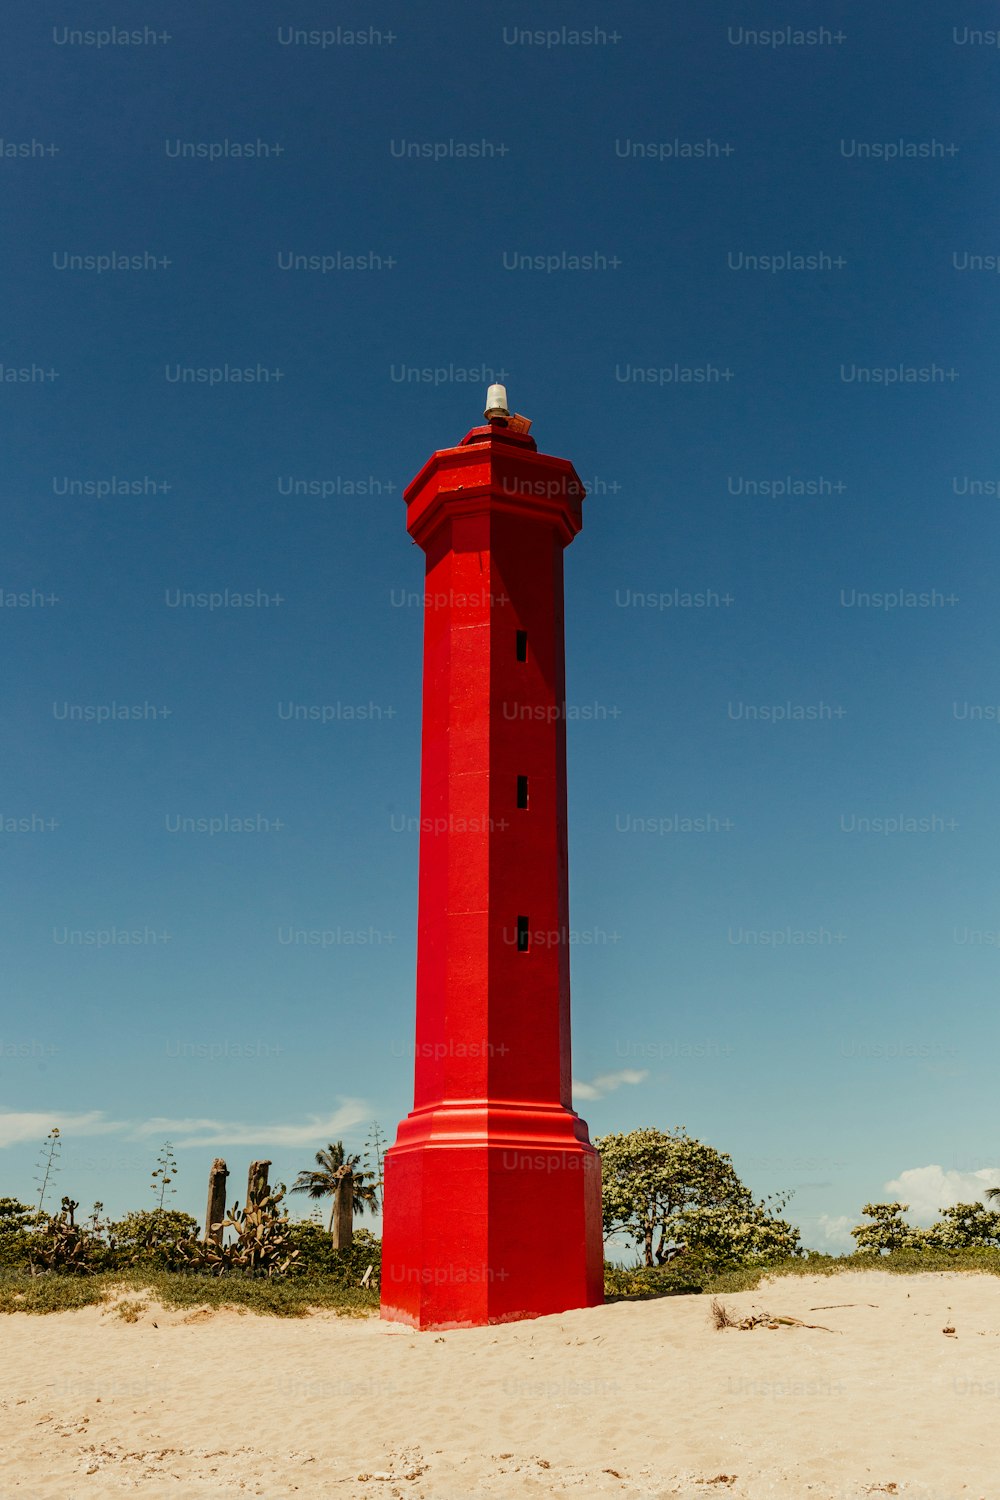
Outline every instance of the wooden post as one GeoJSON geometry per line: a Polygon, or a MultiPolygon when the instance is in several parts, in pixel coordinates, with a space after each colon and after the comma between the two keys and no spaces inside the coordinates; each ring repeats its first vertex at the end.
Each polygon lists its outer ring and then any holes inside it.
{"type": "Polygon", "coordinates": [[[209,1175],[208,1198],[206,1214],[205,1241],[221,1245],[223,1236],[222,1223],[226,1213],[226,1180],[228,1176],[228,1169],[224,1160],[216,1157],[213,1162],[209,1175]]]}
{"type": "Polygon", "coordinates": [[[353,1189],[354,1175],[351,1168],[342,1168],[335,1194],[332,1221],[333,1248],[338,1249],[345,1249],[350,1247],[353,1241],[353,1189]]]}
{"type": "Polygon", "coordinates": [[[246,1202],[245,1206],[247,1210],[267,1196],[269,1191],[268,1178],[268,1170],[272,1162],[268,1160],[253,1161],[250,1165],[247,1184],[246,1202]]]}

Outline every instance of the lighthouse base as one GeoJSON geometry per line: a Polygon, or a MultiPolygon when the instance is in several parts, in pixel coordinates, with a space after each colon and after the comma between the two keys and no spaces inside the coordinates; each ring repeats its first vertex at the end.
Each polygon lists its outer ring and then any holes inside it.
{"type": "Polygon", "coordinates": [[[400,1124],[397,1141],[385,1155],[381,1293],[381,1317],[422,1329],[472,1327],[536,1317],[603,1303],[603,1249],[600,1159],[579,1116],[560,1106],[499,1105],[467,1101],[415,1110],[400,1124]]]}

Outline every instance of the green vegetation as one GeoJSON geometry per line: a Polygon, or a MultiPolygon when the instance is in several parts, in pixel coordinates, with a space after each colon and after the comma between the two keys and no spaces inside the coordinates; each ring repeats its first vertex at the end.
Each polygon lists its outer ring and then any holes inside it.
{"type": "MultiPolygon", "coordinates": [[[[866,1204],[862,1212],[873,1222],[854,1227],[855,1251],[838,1257],[801,1249],[798,1230],[778,1215],[788,1197],[756,1202],[736,1174],[729,1156],[688,1137],[681,1126],[669,1133],[649,1128],[594,1141],[602,1155],[605,1233],[631,1236],[643,1254],[639,1264],[628,1266],[605,1264],[605,1286],[608,1297],[646,1298],[687,1293],[719,1293],[755,1289],[767,1275],[828,1274],[869,1269],[906,1273],[925,1271],[981,1271],[1000,1275],[1000,1210],[987,1209],[983,1203],[961,1204],[941,1210],[941,1219],[927,1230],[910,1226],[901,1217],[909,1205],[900,1203],[866,1204]]],[[[987,1198],[1000,1201],[1000,1190],[988,1190],[987,1198]]]]}
{"type": "Polygon", "coordinates": [[[3,1196],[0,1200],[0,1266],[27,1264],[32,1231],[45,1219],[44,1215],[13,1198],[3,1196]]]}
{"type": "MultiPolygon", "coordinates": [[[[0,1311],[40,1313],[96,1305],[118,1297],[113,1314],[127,1323],[137,1322],[151,1299],[165,1307],[187,1309],[233,1307],[262,1314],[292,1317],[304,1315],[311,1308],[328,1308],[345,1315],[364,1316],[378,1310],[382,1242],[367,1230],[356,1230],[351,1248],[335,1250],[330,1235],[314,1222],[293,1223],[280,1205],[286,1191],[281,1184],[242,1209],[235,1203],[222,1222],[223,1244],[202,1241],[193,1216],[164,1206],[177,1169],[169,1143],[164,1144],[150,1178],[156,1208],[131,1212],[114,1221],[102,1217],[103,1205],[97,1202],[85,1222],[77,1223],[78,1202],[64,1196],[59,1213],[50,1214],[10,1198],[0,1198],[0,1311]]],[[[54,1129],[42,1149],[39,1206],[51,1186],[60,1137],[54,1129]]],[[[340,1143],[321,1155],[334,1170],[345,1164],[340,1143]]],[[[357,1187],[369,1207],[376,1191],[362,1179],[357,1187]]],[[[380,1153],[381,1139],[376,1130],[375,1149],[380,1153]]]]}
{"type": "MultiPolygon", "coordinates": [[[[128,1290],[130,1298],[116,1306],[115,1315],[131,1321],[139,1302],[157,1302],[168,1308],[187,1309],[233,1307],[260,1315],[299,1317],[314,1309],[327,1309],[346,1316],[375,1315],[379,1306],[379,1290],[352,1282],[346,1269],[339,1275],[313,1271],[283,1279],[179,1273],[135,1267],[127,1271],[104,1272],[85,1277],[49,1274],[34,1276],[24,1270],[0,1270],[0,1312],[46,1313],[96,1305],[128,1290]]],[[[855,1253],[837,1257],[816,1254],[779,1260],[768,1266],[741,1267],[725,1271],[681,1274],[675,1266],[626,1268],[608,1263],[604,1266],[606,1300],[643,1300],[687,1294],[728,1294],[757,1289],[765,1278],[808,1275],[834,1276],[844,1273],[873,1270],[893,1273],[952,1272],[1000,1274],[1000,1250],[932,1251],[903,1250],[889,1254],[855,1253]]]]}
{"type": "Polygon", "coordinates": [[[349,1285],[335,1276],[305,1275],[280,1280],[263,1278],[170,1272],[137,1267],[127,1271],[102,1272],[86,1277],[53,1274],[35,1275],[23,1270],[0,1270],[0,1312],[44,1313],[68,1310],[102,1303],[125,1289],[134,1296],[126,1301],[134,1312],[137,1300],[153,1300],[169,1308],[187,1309],[232,1307],[260,1314],[298,1318],[313,1308],[325,1308],[347,1316],[364,1316],[379,1309],[379,1290],[349,1285]]]}
{"type": "Polygon", "coordinates": [[[183,1257],[189,1269],[221,1275],[234,1271],[249,1275],[281,1277],[296,1273],[299,1253],[292,1244],[287,1213],[277,1211],[285,1189],[280,1184],[275,1190],[254,1199],[242,1211],[236,1203],[216,1228],[234,1231],[231,1239],[201,1241],[193,1238],[183,1246],[183,1257]]]}
{"type": "MultiPolygon", "coordinates": [[[[602,1161],[604,1235],[626,1234],[642,1248],[645,1267],[668,1265],[681,1258],[699,1266],[758,1265],[801,1253],[798,1230],[777,1216],[768,1199],[756,1202],[733,1168],[731,1157],[686,1135],[683,1126],[667,1133],[651,1127],[595,1139],[602,1161]]],[[[779,1213],[787,1200],[787,1195],[774,1206],[779,1213]]]]}
{"type": "Polygon", "coordinates": [[[353,1173],[352,1200],[354,1214],[363,1214],[368,1207],[376,1213],[379,1206],[376,1182],[369,1179],[370,1174],[359,1168],[360,1154],[347,1155],[341,1140],[314,1154],[316,1167],[300,1171],[291,1193],[307,1193],[313,1200],[331,1196],[329,1231],[332,1232],[335,1196],[339,1182],[347,1172],[353,1173]]]}
{"type": "MultiPolygon", "coordinates": [[[[150,1177],[156,1207],[105,1220],[101,1202],[78,1224],[78,1202],[64,1196],[58,1213],[47,1213],[43,1205],[58,1167],[59,1131],[53,1128],[43,1145],[37,1207],[0,1197],[0,1311],[46,1312],[94,1305],[118,1297],[114,1316],[136,1323],[151,1300],[170,1308],[236,1308],[261,1314],[295,1317],[317,1307],[362,1317],[378,1309],[382,1242],[368,1230],[357,1229],[350,1248],[338,1251],[321,1223],[288,1219],[282,1183],[242,1209],[235,1203],[222,1222],[222,1244],[202,1241],[195,1218],[164,1206],[178,1169],[167,1142],[150,1177]]],[[[754,1290],[764,1277],[874,1270],[893,1272],[984,1272],[1000,1276],[1000,1209],[973,1202],[943,1209],[939,1221],[926,1230],[909,1225],[902,1217],[909,1206],[898,1202],[865,1204],[866,1222],[852,1229],[857,1249],[838,1257],[802,1249],[798,1230],[780,1215],[788,1196],[757,1201],[736,1174],[730,1156],[692,1138],[678,1127],[669,1132],[648,1128],[595,1140],[602,1157],[604,1231],[632,1238],[641,1255],[637,1265],[605,1264],[605,1295],[611,1300],[754,1290]]],[[[352,1169],[355,1210],[380,1206],[384,1141],[375,1124],[364,1171],[338,1141],[316,1155],[316,1168],[301,1172],[293,1190],[318,1200],[334,1194],[347,1169],[352,1169]]],[[[1000,1189],[992,1189],[985,1198],[1000,1203],[1000,1189]]]]}
{"type": "Polygon", "coordinates": [[[115,1315],[127,1323],[136,1323],[148,1304],[139,1299],[124,1299],[115,1306],[115,1315]]]}
{"type": "Polygon", "coordinates": [[[33,1276],[28,1271],[3,1269],[0,1273],[0,1312],[18,1312],[42,1313],[69,1310],[102,1301],[103,1295],[97,1278],[80,1278],[55,1274],[33,1276]]]}
{"type": "Polygon", "coordinates": [[[860,1271],[874,1271],[907,1274],[948,1271],[1000,1275],[1000,1249],[910,1250],[889,1253],[855,1252],[836,1257],[808,1251],[805,1256],[777,1260],[769,1265],[747,1266],[712,1272],[681,1274],[679,1267],[647,1268],[643,1266],[624,1267],[605,1262],[605,1290],[608,1300],[640,1300],[687,1293],[720,1294],[757,1289],[764,1278],[809,1275],[829,1276],[860,1271]]]}
{"type": "Polygon", "coordinates": [[[185,1256],[186,1247],[198,1239],[198,1224],[192,1216],[184,1212],[159,1208],[154,1210],[135,1211],[108,1225],[109,1247],[114,1247],[111,1257],[116,1265],[153,1265],[168,1269],[182,1269],[186,1263],[185,1256]]]}
{"type": "MultiPolygon", "coordinates": [[[[967,1250],[1000,1248],[1000,1211],[987,1209],[982,1203],[962,1203],[940,1210],[942,1218],[926,1229],[908,1225],[902,1218],[910,1205],[898,1202],[866,1204],[861,1212],[874,1222],[854,1227],[852,1231],[859,1251],[890,1252],[906,1249],[923,1252],[938,1250],[967,1250]]],[[[1000,1190],[989,1189],[985,1196],[992,1199],[1000,1198],[1000,1190]]]]}

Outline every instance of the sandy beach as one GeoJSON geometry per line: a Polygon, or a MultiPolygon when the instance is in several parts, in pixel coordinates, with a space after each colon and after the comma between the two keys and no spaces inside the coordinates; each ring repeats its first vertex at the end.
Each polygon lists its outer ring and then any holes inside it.
{"type": "Polygon", "coordinates": [[[590,1496],[843,1500],[886,1494],[932,1500],[996,1500],[1000,1493],[1000,1278],[962,1272],[903,1276],[863,1271],[828,1277],[781,1278],[721,1299],[738,1319],[765,1311],[825,1325],[830,1331],[792,1326],[716,1330],[703,1295],[618,1304],[499,1327],[420,1335],[372,1317],[351,1319],[324,1312],[291,1321],[232,1311],[169,1311],[150,1303],[133,1324],[116,1315],[113,1304],[42,1316],[15,1313],[1,1320],[3,1429],[0,1495],[59,1500],[140,1493],[151,1497],[344,1497],[353,1500],[470,1500],[474,1497],[590,1496]]]}

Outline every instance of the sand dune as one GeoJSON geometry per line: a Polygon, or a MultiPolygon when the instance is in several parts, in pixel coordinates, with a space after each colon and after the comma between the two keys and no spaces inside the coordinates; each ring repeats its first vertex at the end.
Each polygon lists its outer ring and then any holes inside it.
{"type": "Polygon", "coordinates": [[[619,1304],[495,1328],[419,1334],[374,1319],[343,1319],[326,1312],[291,1321],[246,1314],[166,1311],[154,1304],[128,1325],[108,1306],[42,1316],[17,1314],[1,1318],[3,1434],[0,1496],[48,1500],[139,1494],[156,1498],[264,1496],[269,1500],[480,1500],[558,1496],[840,1500],[886,1495],[934,1500],[997,1500],[1000,1495],[1000,1278],[960,1273],[903,1276],[863,1271],[830,1277],[782,1278],[722,1299],[735,1316],[780,1313],[830,1328],[715,1329],[707,1296],[619,1304]]]}

